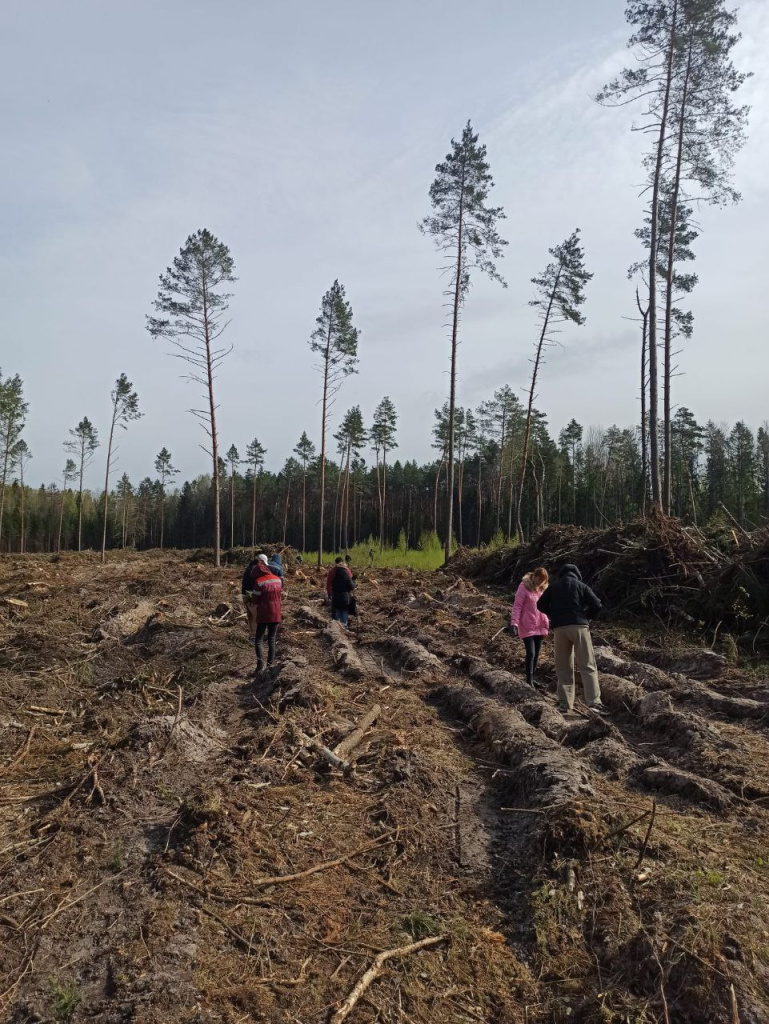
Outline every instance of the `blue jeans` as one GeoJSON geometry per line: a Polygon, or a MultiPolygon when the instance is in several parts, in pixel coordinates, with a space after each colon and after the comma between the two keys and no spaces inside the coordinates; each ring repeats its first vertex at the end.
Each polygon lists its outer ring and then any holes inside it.
{"type": "Polygon", "coordinates": [[[332,611],[332,619],[339,621],[348,629],[348,622],[349,614],[348,609],[336,609],[332,611]]]}

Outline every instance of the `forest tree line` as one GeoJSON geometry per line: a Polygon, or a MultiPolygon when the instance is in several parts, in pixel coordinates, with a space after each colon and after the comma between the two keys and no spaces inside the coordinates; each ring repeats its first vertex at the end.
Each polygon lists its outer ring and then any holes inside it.
{"type": "MultiPolygon", "coordinates": [[[[515,537],[519,496],[526,534],[553,523],[598,527],[625,521],[646,513],[650,498],[644,477],[641,428],[586,428],[573,420],[554,437],[542,412],[533,409],[523,495],[519,495],[527,410],[508,385],[475,408],[455,408],[454,542],[474,547],[515,537]]],[[[0,551],[47,552],[99,548],[106,534],[106,548],[210,547],[215,493],[210,474],[180,484],[170,451],[162,447],[149,474],[137,482],[122,474],[108,495],[79,487],[81,468],[86,470],[101,442],[90,422],[78,424],[65,444],[65,460],[60,481],[33,488],[24,479],[32,452],[8,427],[8,401],[3,402],[0,420],[0,551]]],[[[367,425],[357,405],[348,410],[334,436],[335,455],[326,459],[327,504],[324,533],[324,550],[344,551],[356,544],[409,548],[442,542],[448,502],[448,404],[435,412],[432,436],[435,460],[425,464],[391,457],[397,449],[397,410],[385,397],[367,425]]],[[[689,409],[681,408],[673,416],[672,513],[699,526],[730,515],[746,530],[769,523],[769,423],[754,431],[742,421],[729,428],[713,422],[699,423],[689,409]]],[[[255,438],[240,451],[233,443],[220,463],[220,542],[223,547],[283,543],[301,550],[316,549],[320,514],[320,455],[305,431],[278,473],[264,468],[267,451],[255,438]]],[[[16,379],[0,380],[0,395],[5,394],[16,379]]],[[[12,389],[21,397],[20,381],[12,389]]]]}

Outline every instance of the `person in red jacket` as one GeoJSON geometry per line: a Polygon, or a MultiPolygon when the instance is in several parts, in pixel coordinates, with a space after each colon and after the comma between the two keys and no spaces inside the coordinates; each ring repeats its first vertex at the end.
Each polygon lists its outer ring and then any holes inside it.
{"type": "Polygon", "coordinates": [[[281,596],[282,592],[282,580],[272,573],[268,565],[267,557],[262,554],[249,567],[244,576],[243,585],[244,599],[248,600],[249,612],[249,621],[255,624],[254,640],[257,659],[257,671],[264,669],[263,648],[263,640],[266,633],[268,640],[268,651],[267,666],[272,666],[275,660],[276,638],[277,629],[282,620],[281,596]]]}
{"type": "Polygon", "coordinates": [[[340,556],[335,559],[335,564],[328,569],[326,579],[326,590],[327,600],[330,604],[332,598],[333,584],[334,579],[337,572],[345,572],[349,578],[352,579],[352,571],[349,566],[345,564],[343,558],[340,556]]]}

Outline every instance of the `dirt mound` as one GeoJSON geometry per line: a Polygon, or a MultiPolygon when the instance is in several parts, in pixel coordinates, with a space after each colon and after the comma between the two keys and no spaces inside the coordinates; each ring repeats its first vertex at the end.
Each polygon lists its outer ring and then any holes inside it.
{"type": "Polygon", "coordinates": [[[574,563],[614,614],[662,616],[666,621],[675,620],[691,626],[705,623],[736,631],[763,629],[769,643],[769,629],[765,621],[769,615],[769,529],[750,534],[709,534],[655,512],[645,519],[604,529],[588,529],[557,525],[546,527],[527,544],[477,553],[460,548],[447,566],[454,574],[493,584],[515,587],[524,574],[543,564],[552,573],[569,563],[574,563]]]}

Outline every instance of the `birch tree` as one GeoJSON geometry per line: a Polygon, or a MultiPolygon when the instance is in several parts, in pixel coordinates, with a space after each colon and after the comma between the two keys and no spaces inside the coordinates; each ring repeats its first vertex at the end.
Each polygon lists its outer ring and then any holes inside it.
{"type": "Polygon", "coordinates": [[[420,230],[434,239],[436,248],[445,260],[443,269],[449,276],[449,286],[446,293],[451,309],[450,380],[448,414],[447,487],[448,500],[444,551],[446,560],[450,558],[453,532],[453,514],[456,387],[460,312],[470,287],[471,271],[475,270],[506,286],[496,267],[496,262],[502,255],[506,242],[497,232],[497,222],[505,216],[501,207],[489,207],[487,201],[494,184],[486,157],[486,147],[480,144],[468,120],[459,142],[451,139],[451,149],[444,161],[436,166],[436,175],[429,192],[433,213],[420,223],[420,230]]]}
{"type": "Polygon", "coordinates": [[[222,344],[222,337],[229,323],[227,316],[231,294],[220,289],[235,280],[233,259],[227,246],[206,229],[201,229],[189,237],[172,264],[160,278],[160,287],[154,307],[159,316],[147,318],[147,327],[152,337],[165,339],[171,346],[171,354],[185,362],[191,368],[185,377],[203,387],[206,403],[203,408],[194,408],[189,411],[200,421],[209,440],[210,447],[200,446],[211,457],[214,495],[214,562],[217,567],[221,565],[221,517],[218,437],[214,385],[218,368],[232,349],[222,344]]]}

